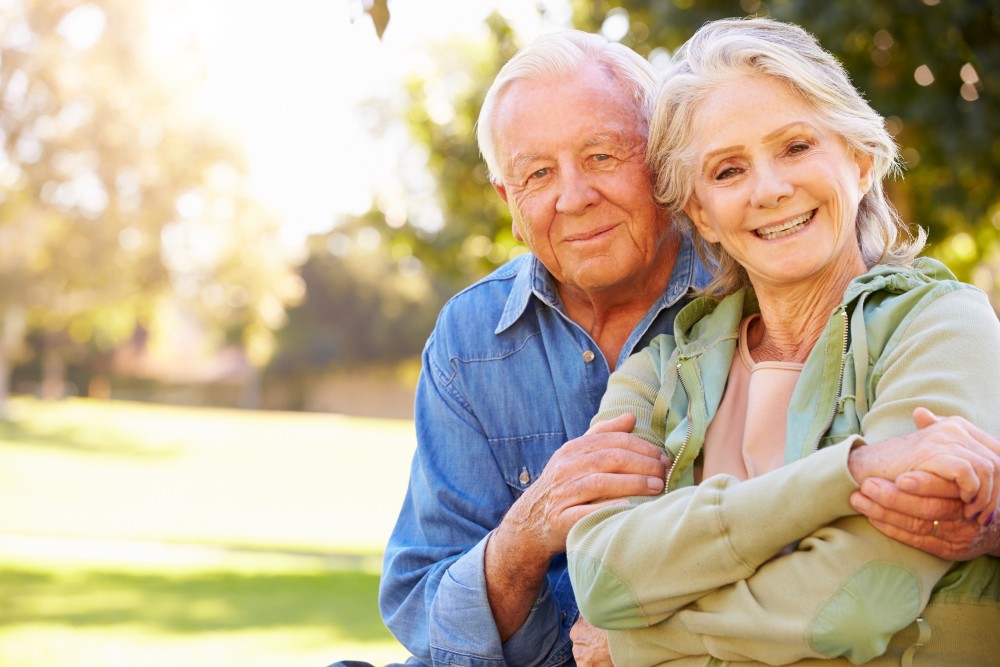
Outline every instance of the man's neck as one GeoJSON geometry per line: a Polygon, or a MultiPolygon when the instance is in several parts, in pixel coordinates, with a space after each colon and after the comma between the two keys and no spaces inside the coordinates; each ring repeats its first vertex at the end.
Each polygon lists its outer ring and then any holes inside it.
{"type": "Polygon", "coordinates": [[[626,342],[635,328],[663,293],[669,283],[682,243],[678,234],[669,240],[665,241],[656,261],[651,263],[648,270],[634,275],[628,282],[590,291],[568,289],[562,285],[557,286],[567,316],[583,328],[593,339],[604,356],[611,370],[615,369],[619,357],[626,342]]]}

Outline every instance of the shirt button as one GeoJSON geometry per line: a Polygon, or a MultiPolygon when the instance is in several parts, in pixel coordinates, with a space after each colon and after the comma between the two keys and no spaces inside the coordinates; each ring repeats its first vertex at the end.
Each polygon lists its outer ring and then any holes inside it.
{"type": "Polygon", "coordinates": [[[519,476],[519,482],[523,485],[527,485],[530,481],[530,475],[526,469],[523,469],[519,476]]]}
{"type": "Polygon", "coordinates": [[[582,357],[585,363],[591,363],[595,358],[595,354],[592,350],[587,350],[583,352],[582,357]]]}

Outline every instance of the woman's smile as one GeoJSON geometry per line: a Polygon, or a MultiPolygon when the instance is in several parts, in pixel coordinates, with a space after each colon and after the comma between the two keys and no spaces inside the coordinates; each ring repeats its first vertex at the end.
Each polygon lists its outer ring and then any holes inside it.
{"type": "Polygon", "coordinates": [[[805,228],[815,215],[816,210],[812,210],[785,222],[755,230],[758,237],[767,240],[771,240],[789,236],[805,228]]]}

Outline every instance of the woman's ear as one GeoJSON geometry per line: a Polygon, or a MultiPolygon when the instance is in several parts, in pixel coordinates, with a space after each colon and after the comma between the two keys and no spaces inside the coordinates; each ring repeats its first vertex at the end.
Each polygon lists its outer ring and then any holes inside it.
{"type": "Polygon", "coordinates": [[[683,209],[693,223],[698,232],[704,239],[710,243],[719,243],[719,238],[714,229],[709,223],[703,209],[693,193],[688,202],[683,209]]]}
{"type": "Polygon", "coordinates": [[[855,151],[854,160],[859,169],[859,185],[862,196],[868,193],[872,186],[874,173],[874,159],[872,155],[864,152],[855,151]]]}

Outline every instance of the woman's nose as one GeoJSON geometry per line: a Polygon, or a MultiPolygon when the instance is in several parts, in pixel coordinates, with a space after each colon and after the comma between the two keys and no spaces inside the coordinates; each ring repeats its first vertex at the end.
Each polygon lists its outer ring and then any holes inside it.
{"type": "Polygon", "coordinates": [[[791,197],[794,192],[794,188],[785,171],[772,165],[757,165],[754,170],[754,187],[751,196],[751,205],[756,208],[777,208],[784,199],[791,197]]]}

